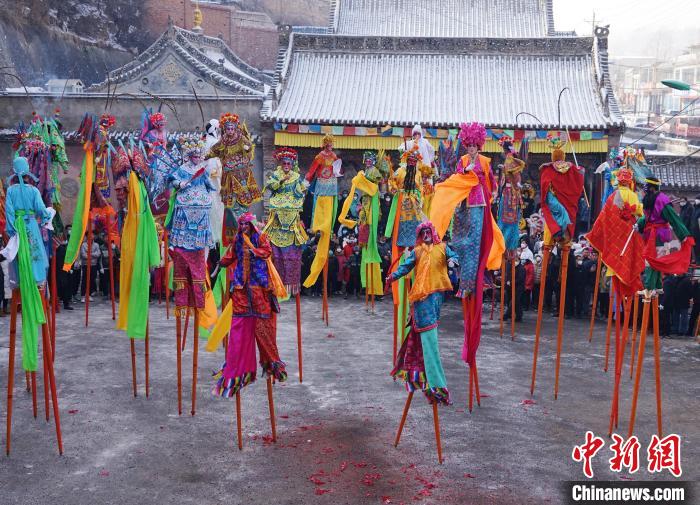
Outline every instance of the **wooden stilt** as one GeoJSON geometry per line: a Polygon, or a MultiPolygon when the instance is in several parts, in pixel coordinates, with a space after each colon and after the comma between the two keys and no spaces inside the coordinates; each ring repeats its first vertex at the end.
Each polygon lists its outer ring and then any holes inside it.
{"type": "Polygon", "coordinates": [[[93,229],[92,216],[90,216],[88,220],[87,241],[87,263],[86,272],[85,301],[85,327],[87,327],[89,323],[89,313],[90,295],[91,297],[90,289],[91,273],[92,267],[91,262],[92,262],[91,258],[93,238],[93,229]]]}
{"type": "Polygon", "coordinates": [[[409,409],[411,405],[412,399],[415,392],[411,391],[408,394],[403,411],[397,434],[395,440],[394,446],[397,447],[399,443],[405,423],[409,409]]]}
{"type": "MultiPolygon", "coordinates": [[[[476,394],[477,405],[480,406],[480,395],[477,369],[476,364],[476,358],[473,364],[469,366],[469,411],[472,411],[473,401],[472,399],[474,390],[476,394]]],[[[471,319],[477,316],[468,308],[467,298],[462,298],[462,304],[463,318],[465,329],[471,319]]]]}
{"type": "Polygon", "coordinates": [[[632,336],[630,348],[630,381],[633,377],[634,364],[635,354],[635,345],[637,333],[638,317],[639,299],[639,295],[635,292],[634,299],[634,306],[633,323],[632,336]]]}
{"type": "Polygon", "coordinates": [[[593,301],[592,305],[590,322],[589,333],[589,342],[592,342],[592,339],[595,321],[595,317],[597,309],[598,296],[599,292],[600,277],[602,265],[602,257],[599,252],[596,271],[596,275],[593,296],[593,301]]]}
{"type": "Polygon", "coordinates": [[[392,363],[395,363],[396,361],[398,349],[398,308],[399,308],[398,304],[394,304],[393,307],[393,352],[392,363]]]}
{"type": "MultiPolygon", "coordinates": [[[[166,319],[170,320],[169,319],[170,313],[170,290],[169,281],[170,275],[169,242],[169,238],[167,228],[164,231],[164,288],[165,293],[166,315],[166,319]]],[[[185,328],[185,339],[187,332],[185,328]]]]}
{"type": "Polygon", "coordinates": [[[492,283],[491,290],[491,303],[490,320],[493,320],[495,309],[495,283],[492,283]]]}
{"type": "Polygon", "coordinates": [[[30,385],[30,375],[28,371],[25,371],[26,390],[28,392],[32,391],[31,390],[30,385]]]}
{"type": "MultiPolygon", "coordinates": [[[[615,322],[615,346],[616,356],[619,354],[618,349],[620,341],[621,325],[621,316],[622,302],[620,294],[617,288],[617,283],[614,276],[611,282],[611,287],[615,287],[615,309],[616,313],[615,322]]],[[[615,365],[617,362],[617,357],[615,360],[615,365]]]]}
{"type": "Polygon", "coordinates": [[[533,395],[535,387],[538,352],[541,331],[542,315],[544,303],[544,298],[546,282],[548,264],[551,251],[551,246],[544,245],[543,254],[540,286],[538,304],[538,312],[536,324],[535,340],[533,356],[533,362],[531,384],[531,395],[533,395]]]}
{"type": "Polygon", "coordinates": [[[404,277],[403,290],[403,302],[401,314],[401,318],[399,326],[399,346],[402,345],[406,336],[406,326],[408,315],[408,310],[409,302],[408,298],[409,288],[409,281],[407,277],[404,277]]]}
{"type": "Polygon", "coordinates": [[[563,328],[565,316],[566,302],[566,291],[569,255],[570,246],[566,245],[562,247],[561,279],[558,322],[557,333],[557,350],[555,368],[554,400],[556,400],[558,396],[559,384],[559,378],[562,346],[563,340],[563,328]]]}
{"type": "Polygon", "coordinates": [[[113,242],[111,239],[109,231],[110,231],[110,224],[111,218],[109,214],[106,214],[107,224],[106,223],[107,231],[107,241],[109,269],[110,292],[110,296],[112,313],[112,320],[116,320],[116,309],[115,286],[114,271],[113,246],[113,242]]]}
{"type": "Polygon", "coordinates": [[[302,339],[301,316],[300,293],[295,294],[296,310],[297,336],[298,352],[299,374],[299,383],[303,382],[303,366],[302,339]]]}
{"type": "Polygon", "coordinates": [[[440,466],[443,462],[442,455],[442,450],[441,441],[439,420],[438,411],[438,406],[435,401],[432,405],[433,411],[434,425],[435,433],[437,448],[438,459],[440,466]]]}
{"type": "Polygon", "coordinates": [[[632,436],[634,432],[634,427],[641,376],[643,365],[646,335],[648,327],[649,317],[649,310],[650,300],[645,297],[643,301],[642,320],[639,338],[639,346],[637,356],[637,367],[635,373],[635,379],[632,397],[632,401],[629,426],[628,431],[628,438],[632,436]]]}
{"type": "Polygon", "coordinates": [[[277,441],[276,432],[276,425],[275,414],[273,393],[272,386],[272,381],[270,377],[268,377],[266,383],[267,381],[268,404],[269,408],[271,428],[272,434],[272,439],[273,443],[277,441]]]}
{"type": "Polygon", "coordinates": [[[468,374],[469,378],[469,388],[468,409],[471,414],[473,408],[474,386],[474,377],[471,366],[470,368],[469,366],[468,374]]]}
{"type": "Polygon", "coordinates": [[[373,289],[374,285],[374,271],[371,267],[370,269],[370,273],[369,277],[370,283],[370,297],[371,313],[374,314],[375,312],[375,294],[373,289]]]}
{"type": "MultiPolygon", "coordinates": [[[[7,410],[6,419],[6,454],[9,456],[11,448],[11,436],[12,416],[14,381],[15,350],[16,340],[17,308],[19,293],[18,289],[13,289],[11,299],[11,308],[9,340],[8,375],[7,410]]],[[[27,378],[28,372],[25,376],[27,378]]]]}
{"type": "Polygon", "coordinates": [[[46,360],[44,360],[43,371],[43,378],[44,398],[45,416],[47,423],[49,420],[49,394],[48,371],[48,364],[46,360]]]}
{"type": "Polygon", "coordinates": [[[134,397],[137,397],[137,392],[136,369],[136,363],[135,344],[134,339],[130,338],[131,357],[132,373],[132,385],[133,393],[134,397]]]}
{"type": "Polygon", "coordinates": [[[653,325],[655,373],[656,398],[657,410],[657,434],[659,438],[663,438],[662,419],[662,408],[661,385],[660,356],[660,345],[659,322],[659,298],[657,293],[653,298],[652,307],[653,325]]]}
{"type": "Polygon", "coordinates": [[[324,313],[323,314],[323,319],[325,322],[326,326],[329,326],[329,314],[328,291],[328,260],[326,261],[323,268],[323,305],[322,305],[324,313]]]}
{"type": "Polygon", "coordinates": [[[190,313],[189,308],[186,309],[184,324],[184,332],[182,336],[182,350],[184,353],[184,350],[186,346],[186,342],[188,330],[190,313]]]}
{"type": "Polygon", "coordinates": [[[370,286],[369,282],[370,268],[369,269],[370,264],[366,262],[365,267],[365,308],[368,312],[369,310],[369,300],[370,286]]]}
{"type": "Polygon", "coordinates": [[[501,268],[501,278],[500,301],[500,336],[503,337],[504,329],[504,313],[506,282],[506,256],[504,255],[502,259],[501,268]]]}
{"type": "Polygon", "coordinates": [[[150,393],[149,372],[149,323],[147,321],[145,340],[145,392],[146,398],[148,398],[150,393]]]}
{"type": "Polygon", "coordinates": [[[241,408],[240,389],[236,394],[236,413],[237,427],[237,431],[238,447],[241,451],[243,447],[242,442],[242,421],[241,408]]]}
{"type": "Polygon", "coordinates": [[[182,358],[181,335],[181,312],[180,314],[176,308],[175,316],[176,322],[176,338],[177,356],[176,360],[177,364],[177,386],[178,408],[178,415],[182,415],[182,358]]]}
{"type": "Polygon", "coordinates": [[[55,360],[56,338],[56,323],[57,301],[57,295],[56,250],[57,248],[55,242],[52,241],[51,277],[50,297],[51,301],[51,310],[47,320],[50,321],[51,349],[52,350],[51,359],[53,361],[55,360]]]}
{"type": "MultiPolygon", "coordinates": [[[[55,428],[59,453],[59,456],[63,454],[62,434],[60,424],[60,417],[57,393],[53,364],[51,360],[51,348],[48,324],[45,323],[42,327],[43,358],[46,363],[47,361],[47,367],[51,394],[55,428]]],[[[47,307],[46,299],[42,296],[42,302],[44,307],[47,307]]]]}
{"type": "Polygon", "coordinates": [[[615,379],[609,426],[609,436],[612,436],[613,427],[617,426],[619,414],[619,391],[627,339],[629,326],[631,298],[628,297],[625,303],[625,317],[622,335],[622,340],[616,345],[615,364],[615,379]]]}
{"type": "Polygon", "coordinates": [[[607,372],[608,368],[609,359],[610,343],[612,327],[613,308],[614,300],[617,298],[614,298],[612,287],[609,292],[608,309],[608,315],[606,331],[605,351],[604,372],[607,372]]]}
{"type": "Polygon", "coordinates": [[[515,340],[515,321],[516,315],[515,311],[516,305],[516,288],[515,284],[516,280],[515,270],[516,264],[515,258],[512,258],[511,263],[511,306],[510,310],[511,330],[511,340],[515,340]]]}
{"type": "Polygon", "coordinates": [[[476,358],[475,357],[474,363],[472,367],[474,377],[474,381],[475,391],[477,404],[480,408],[480,393],[479,384],[478,371],[476,362],[476,358]]]}
{"type": "Polygon", "coordinates": [[[191,411],[191,415],[194,416],[196,412],[197,383],[198,369],[198,352],[199,330],[199,312],[197,308],[194,308],[194,322],[193,335],[194,333],[193,342],[193,369],[192,374],[191,411]]]}
{"type": "Polygon", "coordinates": [[[32,403],[32,408],[33,416],[36,420],[38,414],[37,411],[37,394],[36,375],[35,371],[30,372],[31,381],[32,403]]]}

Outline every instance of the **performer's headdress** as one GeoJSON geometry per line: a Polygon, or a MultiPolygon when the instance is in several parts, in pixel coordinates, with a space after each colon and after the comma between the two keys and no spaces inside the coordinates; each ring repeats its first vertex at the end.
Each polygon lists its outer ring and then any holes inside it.
{"type": "Polygon", "coordinates": [[[369,159],[371,161],[373,166],[376,165],[377,161],[377,153],[374,151],[365,151],[363,154],[363,164],[364,166],[369,159]]]}
{"type": "Polygon", "coordinates": [[[441,242],[441,240],[432,222],[430,221],[425,221],[418,225],[416,232],[416,244],[419,245],[423,243],[422,234],[423,230],[428,229],[431,231],[433,242],[433,244],[437,244],[441,242]]]}
{"type": "Polygon", "coordinates": [[[327,134],[323,137],[322,142],[322,147],[325,148],[329,145],[335,144],[334,143],[334,138],[332,134],[327,134]]]}
{"type": "Polygon", "coordinates": [[[504,134],[499,138],[498,142],[499,146],[503,147],[506,146],[510,151],[514,151],[514,140],[513,138],[509,136],[504,134]]]}
{"type": "Polygon", "coordinates": [[[623,186],[627,187],[632,188],[634,184],[634,175],[632,171],[625,167],[623,167],[618,170],[616,175],[617,181],[619,186],[623,186]]]}
{"type": "Polygon", "coordinates": [[[564,143],[560,135],[548,134],[547,136],[547,140],[552,151],[551,157],[552,161],[563,161],[565,158],[565,154],[564,150],[566,143],[564,143]]]}
{"type": "Polygon", "coordinates": [[[116,124],[116,120],[115,116],[112,115],[107,113],[103,113],[100,117],[99,123],[104,129],[108,129],[112,127],[116,124]]]}
{"type": "Polygon", "coordinates": [[[199,140],[183,138],[179,140],[180,145],[180,149],[184,158],[188,159],[194,156],[203,157],[205,150],[205,143],[199,140]]]}
{"type": "Polygon", "coordinates": [[[646,189],[653,188],[654,188],[658,191],[660,187],[661,183],[660,179],[654,176],[651,176],[645,179],[646,186],[646,189]]]}
{"type": "Polygon", "coordinates": [[[417,144],[413,144],[411,148],[403,152],[400,160],[408,165],[414,166],[418,164],[422,159],[422,155],[421,155],[419,146],[417,144]]]}
{"type": "Polygon", "coordinates": [[[275,151],[273,156],[278,163],[282,163],[282,161],[287,160],[291,161],[294,166],[298,158],[297,151],[291,148],[287,147],[280,147],[275,151]]]}
{"type": "Polygon", "coordinates": [[[465,146],[476,145],[480,150],[483,146],[486,139],[486,130],[483,124],[476,122],[469,123],[462,123],[460,126],[459,138],[465,146]]]}
{"type": "Polygon", "coordinates": [[[207,134],[214,136],[216,136],[216,132],[219,127],[219,120],[215,119],[210,119],[207,123],[205,127],[205,130],[207,134]]]}
{"type": "Polygon", "coordinates": [[[220,116],[219,123],[220,129],[224,130],[227,124],[232,124],[235,126],[237,126],[239,122],[239,115],[229,113],[225,113],[220,116]]]}
{"type": "Polygon", "coordinates": [[[420,124],[415,124],[412,130],[412,135],[414,135],[417,133],[419,133],[423,138],[423,132],[422,128],[420,124]]]}
{"type": "Polygon", "coordinates": [[[243,224],[247,223],[251,223],[253,227],[255,233],[260,233],[256,225],[256,219],[254,215],[250,212],[246,212],[239,217],[237,222],[238,230],[238,234],[240,235],[243,224]]]}
{"type": "Polygon", "coordinates": [[[163,113],[157,112],[149,115],[148,119],[151,127],[156,128],[161,128],[163,127],[168,123],[163,113]]]}

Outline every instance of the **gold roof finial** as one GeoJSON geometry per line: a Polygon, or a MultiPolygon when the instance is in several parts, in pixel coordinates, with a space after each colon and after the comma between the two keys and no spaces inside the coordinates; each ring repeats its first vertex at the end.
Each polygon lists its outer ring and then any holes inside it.
{"type": "Polygon", "coordinates": [[[198,32],[203,32],[202,26],[203,18],[203,14],[199,6],[199,1],[195,0],[194,16],[193,25],[193,31],[198,32]]]}

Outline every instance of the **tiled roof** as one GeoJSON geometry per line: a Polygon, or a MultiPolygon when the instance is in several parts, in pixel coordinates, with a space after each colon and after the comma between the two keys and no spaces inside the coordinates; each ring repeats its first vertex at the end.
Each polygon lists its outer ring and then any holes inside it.
{"type": "Polygon", "coordinates": [[[543,37],[554,34],[552,0],[366,0],[333,0],[331,15],[331,27],[338,35],[373,35],[407,37],[503,37],[507,38],[532,37],[543,37]]]}
{"type": "Polygon", "coordinates": [[[87,91],[100,91],[107,87],[131,80],[159,63],[167,50],[171,49],[197,74],[205,80],[237,94],[244,94],[263,97],[266,91],[265,85],[272,81],[269,75],[243,61],[220,39],[199,34],[171,25],[156,42],[132,61],[108,74],[109,79],[91,86],[87,91]]]}
{"type": "Polygon", "coordinates": [[[559,127],[558,100],[562,88],[568,87],[561,100],[561,125],[574,129],[601,129],[622,125],[622,117],[604,106],[597,81],[598,65],[593,64],[592,38],[492,39],[421,39],[371,38],[291,34],[292,40],[278,71],[277,106],[272,106],[267,119],[281,122],[374,125],[410,125],[417,121],[433,127],[454,126],[466,120],[478,120],[491,127],[554,128],[559,127]],[[523,111],[536,116],[543,124],[529,115],[521,115],[516,124],[516,115],[523,111]]]}
{"type": "Polygon", "coordinates": [[[689,191],[696,191],[700,192],[700,156],[687,157],[683,159],[679,156],[657,156],[647,155],[647,162],[654,173],[662,182],[662,189],[689,191]]]}

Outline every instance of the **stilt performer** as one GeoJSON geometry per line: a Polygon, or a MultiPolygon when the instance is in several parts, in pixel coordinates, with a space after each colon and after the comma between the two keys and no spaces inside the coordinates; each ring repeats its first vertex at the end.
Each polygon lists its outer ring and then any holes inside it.
{"type": "Polygon", "coordinates": [[[561,275],[557,340],[557,352],[555,372],[554,399],[558,397],[559,374],[565,312],[565,302],[569,252],[574,231],[579,200],[584,190],[584,168],[565,160],[564,146],[559,136],[549,136],[548,140],[552,148],[551,162],[540,166],[540,179],[542,211],[545,222],[544,237],[544,247],[534,350],[531,389],[531,394],[534,394],[536,371],[547,270],[550,255],[555,242],[558,247],[561,259],[561,275]]]}
{"type": "MultiPolygon", "coordinates": [[[[423,163],[424,156],[430,157],[432,146],[423,139],[421,125],[415,125],[413,131],[413,140],[404,142],[400,147],[401,155],[401,162],[399,167],[389,178],[389,189],[393,196],[392,203],[385,230],[385,236],[391,239],[392,255],[390,273],[394,271],[400,264],[404,250],[414,248],[417,227],[428,218],[423,214],[422,189],[422,178],[419,166],[423,163]]],[[[410,278],[402,278],[392,286],[392,293],[394,309],[394,337],[393,356],[395,361],[397,350],[407,335],[406,325],[409,315],[407,299],[410,282],[410,278]]]]}
{"type": "Polygon", "coordinates": [[[500,268],[505,245],[503,237],[490,210],[492,193],[495,189],[495,182],[490,166],[490,159],[478,153],[486,140],[486,130],[481,123],[462,123],[459,135],[462,145],[466,147],[467,154],[461,157],[457,166],[457,173],[437,185],[430,219],[435,225],[439,236],[444,237],[454,216],[451,246],[458,256],[460,267],[460,282],[457,295],[462,301],[463,317],[465,329],[462,359],[469,365],[469,409],[471,413],[475,389],[477,401],[480,405],[476,354],[481,335],[482,308],[485,270],[495,270],[500,268]]]}
{"type": "Polygon", "coordinates": [[[59,454],[63,452],[61,429],[49,331],[46,301],[42,294],[47,279],[48,263],[45,244],[40,227],[52,230],[51,222],[55,214],[54,209],[45,206],[39,190],[29,183],[30,179],[36,182],[40,179],[30,172],[28,160],[20,156],[13,160],[13,178],[17,177],[17,182],[8,186],[5,203],[6,221],[6,231],[9,241],[2,254],[10,263],[9,272],[12,291],[8,377],[6,452],[10,455],[11,441],[12,407],[14,384],[14,368],[16,325],[18,306],[21,302],[22,334],[22,364],[25,371],[31,373],[34,408],[34,415],[36,419],[36,372],[38,365],[38,328],[42,326],[42,340],[46,417],[48,422],[48,390],[51,394],[59,454]]]}
{"type": "Polygon", "coordinates": [[[320,239],[317,245],[317,251],[311,266],[310,272],[303,285],[308,288],[312,287],[317,281],[319,276],[323,271],[323,292],[322,317],[326,324],[329,325],[328,314],[328,255],[330,244],[330,239],[337,214],[338,199],[337,179],[341,174],[342,162],[333,151],[334,139],[332,135],[326,135],[322,141],[323,150],[315,158],[305,177],[305,184],[307,188],[314,182],[312,192],[314,196],[313,215],[311,228],[313,232],[320,233],[320,239]]]}
{"type": "Polygon", "coordinates": [[[210,216],[212,194],[215,190],[210,181],[208,170],[208,164],[204,159],[204,143],[196,140],[181,139],[180,148],[183,158],[183,164],[168,174],[168,185],[172,191],[170,209],[165,223],[169,236],[169,253],[172,257],[174,265],[173,280],[175,304],[177,357],[178,415],[182,415],[182,344],[181,323],[192,311],[194,316],[194,337],[191,416],[196,414],[197,360],[200,327],[209,328],[216,322],[217,315],[207,271],[206,253],[213,244],[210,216]]]}
{"type": "MultiPolygon", "coordinates": [[[[623,166],[617,172],[617,189],[608,198],[590,233],[586,234],[587,239],[598,252],[607,268],[607,275],[613,277],[611,285],[617,308],[615,359],[615,377],[609,429],[609,436],[618,423],[619,389],[631,311],[631,303],[637,296],[637,292],[642,288],[641,275],[644,270],[644,245],[641,236],[634,232],[637,219],[643,215],[642,206],[634,190],[634,176],[631,170],[623,166]],[[623,305],[625,317],[621,337],[619,316],[623,305]]],[[[606,342],[606,357],[608,345],[606,342]]]]}
{"type": "Polygon", "coordinates": [[[276,318],[279,311],[278,297],[287,297],[286,291],[272,261],[272,248],[267,237],[258,231],[252,214],[246,213],[238,219],[237,233],[226,254],[220,261],[220,266],[225,268],[231,266],[233,271],[230,287],[231,300],[222,314],[206,346],[207,351],[212,352],[216,350],[224,335],[218,329],[230,322],[230,330],[225,362],[215,377],[217,381],[212,391],[215,396],[236,397],[238,440],[238,447],[242,450],[242,436],[240,404],[240,390],[256,380],[256,358],[255,345],[257,341],[260,363],[263,375],[267,376],[268,397],[273,441],[276,441],[276,434],[272,388],[272,380],[283,382],[287,379],[286,365],[280,358],[276,342],[276,318]]]}
{"type": "Polygon", "coordinates": [[[448,276],[448,266],[457,260],[457,254],[441,241],[432,223],[426,222],[418,226],[415,247],[397,269],[386,278],[387,290],[392,283],[415,270],[415,279],[408,298],[412,305],[410,313],[409,333],[399,350],[395,366],[391,373],[394,378],[403,380],[409,393],[395,442],[397,447],[413,395],[416,390],[422,391],[433,407],[435,430],[439,464],[443,462],[437,408],[438,404],[448,405],[450,401],[446,380],[440,357],[438,343],[438,328],[440,321],[440,310],[446,292],[451,292],[453,288],[448,276]]]}
{"type": "Polygon", "coordinates": [[[381,276],[381,258],[379,254],[377,243],[378,224],[381,217],[379,201],[379,183],[390,169],[389,163],[384,157],[383,152],[378,155],[373,151],[368,151],[363,154],[364,170],[360,170],[352,180],[352,184],[350,192],[343,204],[338,222],[351,229],[358,227],[358,243],[361,248],[362,254],[360,273],[362,285],[365,289],[367,301],[371,300],[371,309],[374,313],[374,297],[383,295],[381,276]],[[347,217],[357,190],[361,192],[359,217],[358,222],[347,217]]]}
{"type": "Polygon", "coordinates": [[[287,293],[295,298],[297,322],[297,334],[299,373],[299,382],[303,381],[303,366],[301,320],[300,285],[302,245],[309,240],[300,216],[307,188],[300,175],[297,160],[298,156],[295,150],[283,147],[276,150],[274,157],[278,163],[276,170],[271,174],[264,187],[272,192],[269,201],[269,219],[262,232],[269,238],[272,250],[272,260],[285,286],[287,293]]]}
{"type": "Polygon", "coordinates": [[[262,200],[262,193],[255,179],[251,168],[255,152],[255,146],[246,125],[241,123],[238,114],[224,113],[219,120],[219,127],[221,131],[221,138],[210,150],[206,158],[218,158],[223,168],[223,172],[221,180],[221,198],[226,209],[226,214],[224,228],[224,243],[228,244],[235,234],[236,222],[239,217],[248,211],[250,206],[262,200]]]}
{"type": "Polygon", "coordinates": [[[661,181],[655,177],[648,177],[646,181],[645,194],[643,198],[643,207],[644,215],[637,223],[638,230],[642,234],[644,242],[644,258],[647,264],[643,277],[644,286],[642,323],[638,349],[628,437],[633,435],[645,347],[645,342],[649,319],[649,304],[652,307],[657,414],[657,435],[663,438],[662,419],[662,406],[660,364],[659,307],[659,296],[662,286],[662,275],[685,274],[689,267],[694,244],[694,240],[673,208],[669,197],[660,190],[661,181]],[[665,244],[671,241],[671,229],[681,243],[681,249],[664,255],[658,255],[665,244]]]}
{"type": "MultiPolygon", "coordinates": [[[[514,141],[509,135],[503,135],[499,140],[499,144],[502,148],[505,158],[503,166],[500,197],[498,209],[498,225],[504,236],[506,251],[506,258],[511,264],[511,339],[515,338],[515,307],[516,303],[515,276],[515,263],[520,251],[520,223],[522,216],[521,173],[525,167],[525,162],[517,156],[514,147],[514,141]]],[[[503,327],[505,283],[505,260],[501,266],[501,276],[502,280],[501,299],[500,332],[503,336],[503,327]]]]}
{"type": "Polygon", "coordinates": [[[134,396],[137,395],[135,339],[144,340],[145,348],[145,374],[146,396],[149,397],[149,339],[148,328],[150,285],[150,270],[160,264],[161,258],[156,226],[145,185],[142,178],[145,168],[139,163],[144,160],[137,154],[124,150],[120,154],[121,162],[127,161],[130,165],[127,213],[122,232],[122,251],[120,269],[120,302],[116,328],[125,331],[130,340],[132,368],[132,388],[134,396]]]}

